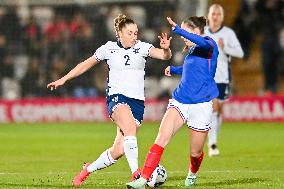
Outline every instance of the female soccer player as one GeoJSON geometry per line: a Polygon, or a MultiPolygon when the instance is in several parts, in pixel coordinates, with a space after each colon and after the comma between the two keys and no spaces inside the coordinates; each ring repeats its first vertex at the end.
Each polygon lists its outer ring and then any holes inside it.
{"type": "Polygon", "coordinates": [[[109,68],[109,73],[107,93],[107,107],[110,118],[114,121],[117,126],[117,134],[112,147],[103,152],[93,163],[87,163],[83,166],[83,170],[73,179],[73,186],[80,186],[83,182],[92,172],[108,167],[115,163],[121,157],[125,155],[132,173],[132,177],[136,177],[139,172],[138,167],[138,149],[136,136],[137,130],[140,125],[143,118],[144,110],[144,78],[145,72],[144,70],[147,57],[150,57],[163,60],[167,60],[171,58],[170,42],[171,38],[168,38],[167,34],[163,33],[159,36],[161,49],[152,47],[154,45],[137,40],[138,28],[134,21],[124,15],[119,15],[114,21],[115,32],[118,39],[116,43],[109,41],[104,45],[97,49],[94,55],[79,64],[62,78],[47,85],[51,90],[55,89],[64,84],[65,82],[82,74],[101,61],[105,60],[109,68]]]}
{"type": "Polygon", "coordinates": [[[188,174],[185,180],[185,186],[187,187],[191,186],[195,183],[197,174],[198,171],[204,156],[203,149],[204,145],[210,125],[212,112],[212,100],[218,96],[218,90],[214,78],[216,68],[218,53],[217,44],[210,37],[202,37],[206,20],[204,17],[191,17],[187,20],[183,21],[180,28],[170,17],[166,18],[172,27],[173,32],[181,36],[185,43],[188,54],[185,58],[182,66],[175,67],[171,66],[165,69],[165,75],[178,74],[182,75],[180,83],[173,93],[173,97],[168,104],[168,108],[162,120],[157,138],[148,153],[142,172],[142,176],[137,180],[126,184],[128,188],[135,189],[142,189],[159,163],[165,147],[169,143],[171,139],[186,121],[190,131],[190,166],[188,174]]]}
{"type": "Polygon", "coordinates": [[[222,123],[222,117],[221,117],[223,106],[224,101],[229,98],[231,77],[230,76],[230,63],[231,57],[236,57],[241,58],[245,55],[239,41],[236,36],[235,32],[229,27],[223,26],[224,12],[223,7],[218,4],[214,4],[210,6],[208,16],[209,26],[206,26],[204,31],[205,35],[210,37],[218,43],[219,53],[215,78],[219,92],[219,96],[213,100],[213,108],[212,121],[211,128],[208,134],[208,153],[209,157],[216,156],[220,153],[217,147],[217,135],[222,123]]]}

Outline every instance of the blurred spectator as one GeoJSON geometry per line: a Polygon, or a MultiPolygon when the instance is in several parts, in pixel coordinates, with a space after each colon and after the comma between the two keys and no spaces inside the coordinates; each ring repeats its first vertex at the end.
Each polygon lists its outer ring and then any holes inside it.
{"type": "Polygon", "coordinates": [[[66,22],[61,15],[55,15],[51,20],[46,26],[44,29],[44,34],[45,36],[50,42],[57,43],[60,41],[61,34],[66,30],[67,30],[67,26],[66,22]]]}
{"type": "Polygon", "coordinates": [[[2,66],[4,61],[4,57],[5,57],[7,51],[6,46],[7,42],[6,41],[6,37],[1,33],[1,29],[0,32],[0,66],[2,71],[0,71],[1,72],[3,72],[2,66]]]}
{"type": "MultiPolygon", "coordinates": [[[[66,67],[66,63],[63,59],[56,56],[55,56],[50,66],[50,69],[48,69],[48,76],[47,81],[49,81],[58,80],[63,75],[66,73],[67,73],[66,67]]],[[[53,96],[64,97],[68,96],[68,88],[67,88],[61,88],[49,94],[53,96]]],[[[68,85],[66,86],[68,87],[68,85]]]]}
{"type": "Polygon", "coordinates": [[[75,36],[79,34],[79,30],[82,28],[84,28],[87,24],[88,26],[88,24],[85,19],[85,18],[82,13],[78,13],[75,15],[74,16],[69,25],[69,29],[70,31],[72,36],[75,36]]]}
{"type": "Polygon", "coordinates": [[[248,58],[249,56],[250,51],[250,47],[252,43],[253,39],[253,33],[256,31],[254,31],[252,26],[254,19],[253,11],[251,8],[249,3],[245,0],[241,0],[241,4],[240,9],[236,18],[233,25],[233,28],[239,40],[244,51],[244,58],[248,58]]]}
{"type": "Polygon", "coordinates": [[[14,78],[18,80],[21,80],[23,78],[27,71],[29,66],[30,57],[26,56],[28,55],[22,54],[18,54],[20,55],[14,55],[13,57],[14,71],[13,69],[14,73],[14,78]]]}
{"type": "Polygon", "coordinates": [[[24,34],[25,44],[27,48],[27,53],[31,56],[39,56],[40,52],[40,47],[41,31],[39,26],[36,22],[35,18],[33,17],[31,17],[28,22],[24,29],[24,34]]]}
{"type": "Polygon", "coordinates": [[[133,6],[128,6],[125,8],[126,12],[126,14],[130,17],[135,20],[139,28],[143,29],[144,27],[145,29],[146,23],[146,12],[144,7],[137,5],[135,6],[131,5],[133,6]]]}
{"type": "Polygon", "coordinates": [[[59,56],[59,50],[61,46],[62,38],[65,32],[68,32],[68,26],[63,16],[59,15],[54,15],[49,22],[48,22],[43,31],[44,36],[43,41],[43,55],[42,60],[45,67],[46,68],[50,67],[47,65],[51,62],[48,60],[52,60],[56,57],[54,56],[59,56]]]}
{"type": "MultiPolygon", "coordinates": [[[[73,20],[73,25],[71,22],[71,30],[75,36],[75,44],[77,47],[77,51],[78,55],[85,57],[89,57],[95,52],[93,52],[95,48],[94,44],[95,44],[92,27],[85,17],[81,14],[80,14],[75,17],[76,21],[73,20]]],[[[78,98],[85,97],[93,97],[97,96],[97,92],[94,86],[93,78],[94,72],[95,71],[91,70],[86,73],[82,75],[74,81],[73,82],[75,87],[73,91],[73,96],[74,96],[78,98]]],[[[80,63],[80,60],[76,61],[80,63]]]]}
{"type": "Polygon", "coordinates": [[[1,20],[0,25],[0,30],[5,36],[9,42],[21,41],[22,37],[22,28],[20,24],[20,20],[17,14],[16,15],[16,11],[15,7],[7,7],[6,11],[1,20]]]}
{"type": "Polygon", "coordinates": [[[20,97],[20,87],[18,82],[14,78],[14,70],[13,59],[11,55],[7,55],[4,59],[3,61],[3,65],[1,65],[1,87],[2,95],[1,93],[2,98],[7,99],[15,99],[20,97]]]}
{"type": "Polygon", "coordinates": [[[284,73],[284,25],[281,30],[279,36],[280,40],[281,54],[280,52],[279,63],[279,72],[283,77],[284,73]]]}
{"type": "Polygon", "coordinates": [[[2,74],[0,74],[2,78],[13,78],[14,76],[14,66],[13,59],[11,55],[6,55],[8,56],[5,56],[3,60],[3,64],[1,66],[0,73],[2,74]]]}
{"type": "Polygon", "coordinates": [[[122,13],[123,13],[123,11],[121,7],[117,6],[112,6],[114,7],[111,7],[107,15],[106,20],[106,27],[108,36],[107,37],[111,40],[116,40],[116,38],[113,31],[114,31],[113,24],[113,19],[118,15],[122,13]]]}
{"type": "Polygon", "coordinates": [[[51,20],[55,13],[54,14],[54,10],[53,7],[49,6],[36,6],[31,9],[31,14],[35,19],[36,21],[39,25],[42,30],[44,29],[47,24],[51,20]]]}
{"type": "Polygon", "coordinates": [[[266,95],[273,94],[277,92],[277,76],[278,78],[277,69],[277,62],[279,57],[280,51],[279,36],[280,30],[284,23],[283,16],[282,12],[283,12],[283,0],[258,0],[256,4],[257,16],[257,24],[262,34],[262,42],[261,46],[262,56],[262,61],[264,77],[264,91],[266,95]]]}
{"type": "Polygon", "coordinates": [[[36,57],[32,58],[32,59],[27,72],[26,73],[21,82],[22,92],[22,96],[25,97],[39,97],[43,95],[43,89],[45,86],[44,74],[42,73],[41,73],[39,65],[39,59],[36,57]]]}
{"type": "MultiPolygon", "coordinates": [[[[0,69],[1,67],[0,72],[0,82],[2,79],[2,72],[4,72],[4,68],[3,66],[4,62],[4,58],[6,55],[6,38],[1,31],[0,29],[0,69]]],[[[2,89],[0,86],[0,94],[2,94],[2,89]]],[[[1,16],[0,18],[1,20],[1,16]]]]}
{"type": "Polygon", "coordinates": [[[5,37],[7,41],[7,47],[10,52],[14,54],[17,53],[19,53],[22,49],[23,30],[21,25],[20,24],[20,20],[16,12],[16,11],[15,7],[7,7],[5,12],[0,21],[0,27],[1,35],[2,33],[5,37]]]}

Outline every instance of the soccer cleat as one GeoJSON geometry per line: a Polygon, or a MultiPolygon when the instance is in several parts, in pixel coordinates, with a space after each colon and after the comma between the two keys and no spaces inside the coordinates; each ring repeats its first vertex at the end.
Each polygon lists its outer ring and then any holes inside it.
{"type": "Polygon", "coordinates": [[[147,180],[145,178],[141,177],[140,178],[134,181],[127,183],[126,185],[128,189],[144,189],[147,182],[147,180]]]}
{"type": "Polygon", "coordinates": [[[208,152],[208,156],[210,157],[217,156],[221,153],[220,152],[216,146],[215,148],[209,147],[208,152]]]}
{"type": "Polygon", "coordinates": [[[91,173],[92,172],[88,172],[87,169],[87,167],[92,163],[84,163],[83,168],[79,174],[75,176],[75,177],[72,182],[72,185],[76,187],[79,187],[91,173]]]}
{"type": "Polygon", "coordinates": [[[197,177],[197,173],[193,173],[189,172],[186,179],[185,180],[185,185],[186,187],[190,187],[194,185],[196,181],[197,177]]]}
{"type": "Polygon", "coordinates": [[[138,169],[132,174],[130,181],[133,181],[139,179],[141,176],[141,171],[142,170],[138,169]]]}

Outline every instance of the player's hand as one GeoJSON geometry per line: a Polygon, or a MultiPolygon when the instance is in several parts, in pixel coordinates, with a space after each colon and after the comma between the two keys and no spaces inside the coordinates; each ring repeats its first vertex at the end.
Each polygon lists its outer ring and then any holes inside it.
{"type": "Polygon", "coordinates": [[[62,78],[60,79],[48,84],[47,87],[47,88],[51,90],[51,91],[56,89],[60,86],[64,85],[64,84],[66,81],[62,78]]]}
{"type": "Polygon", "coordinates": [[[172,31],[176,26],[177,24],[169,17],[167,17],[167,20],[172,27],[172,31]]]}
{"type": "Polygon", "coordinates": [[[170,70],[170,66],[168,66],[165,70],[165,75],[169,77],[171,76],[170,70]]]}
{"type": "Polygon", "coordinates": [[[160,47],[163,49],[167,49],[165,50],[169,49],[170,45],[170,44],[172,37],[169,37],[169,39],[167,33],[162,33],[162,35],[157,37],[160,39],[160,47]]]}
{"type": "Polygon", "coordinates": [[[219,38],[218,41],[218,46],[222,49],[224,49],[224,43],[223,38],[219,38]]]}

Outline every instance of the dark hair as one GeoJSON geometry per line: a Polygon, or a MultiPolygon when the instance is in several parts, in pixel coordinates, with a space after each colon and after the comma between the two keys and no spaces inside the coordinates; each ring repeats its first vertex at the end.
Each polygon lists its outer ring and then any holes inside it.
{"type": "Polygon", "coordinates": [[[118,36],[118,31],[121,31],[124,26],[128,24],[135,24],[134,20],[131,19],[126,17],[125,15],[119,14],[114,20],[114,29],[116,33],[117,38],[118,36]]]}
{"type": "Polygon", "coordinates": [[[185,20],[182,22],[188,25],[188,27],[189,27],[193,29],[198,28],[200,31],[202,35],[204,32],[204,27],[206,26],[207,22],[207,21],[206,17],[202,16],[201,17],[193,16],[191,17],[190,17],[186,20],[185,20]]]}
{"type": "MultiPolygon", "coordinates": [[[[198,28],[200,31],[202,35],[204,32],[204,28],[207,24],[207,20],[206,17],[202,16],[201,17],[193,16],[191,17],[190,17],[186,20],[185,20],[182,22],[188,25],[188,27],[189,27],[193,29],[198,28]]],[[[185,46],[183,49],[184,54],[186,51],[187,53],[188,47],[188,46],[185,46]]]]}

